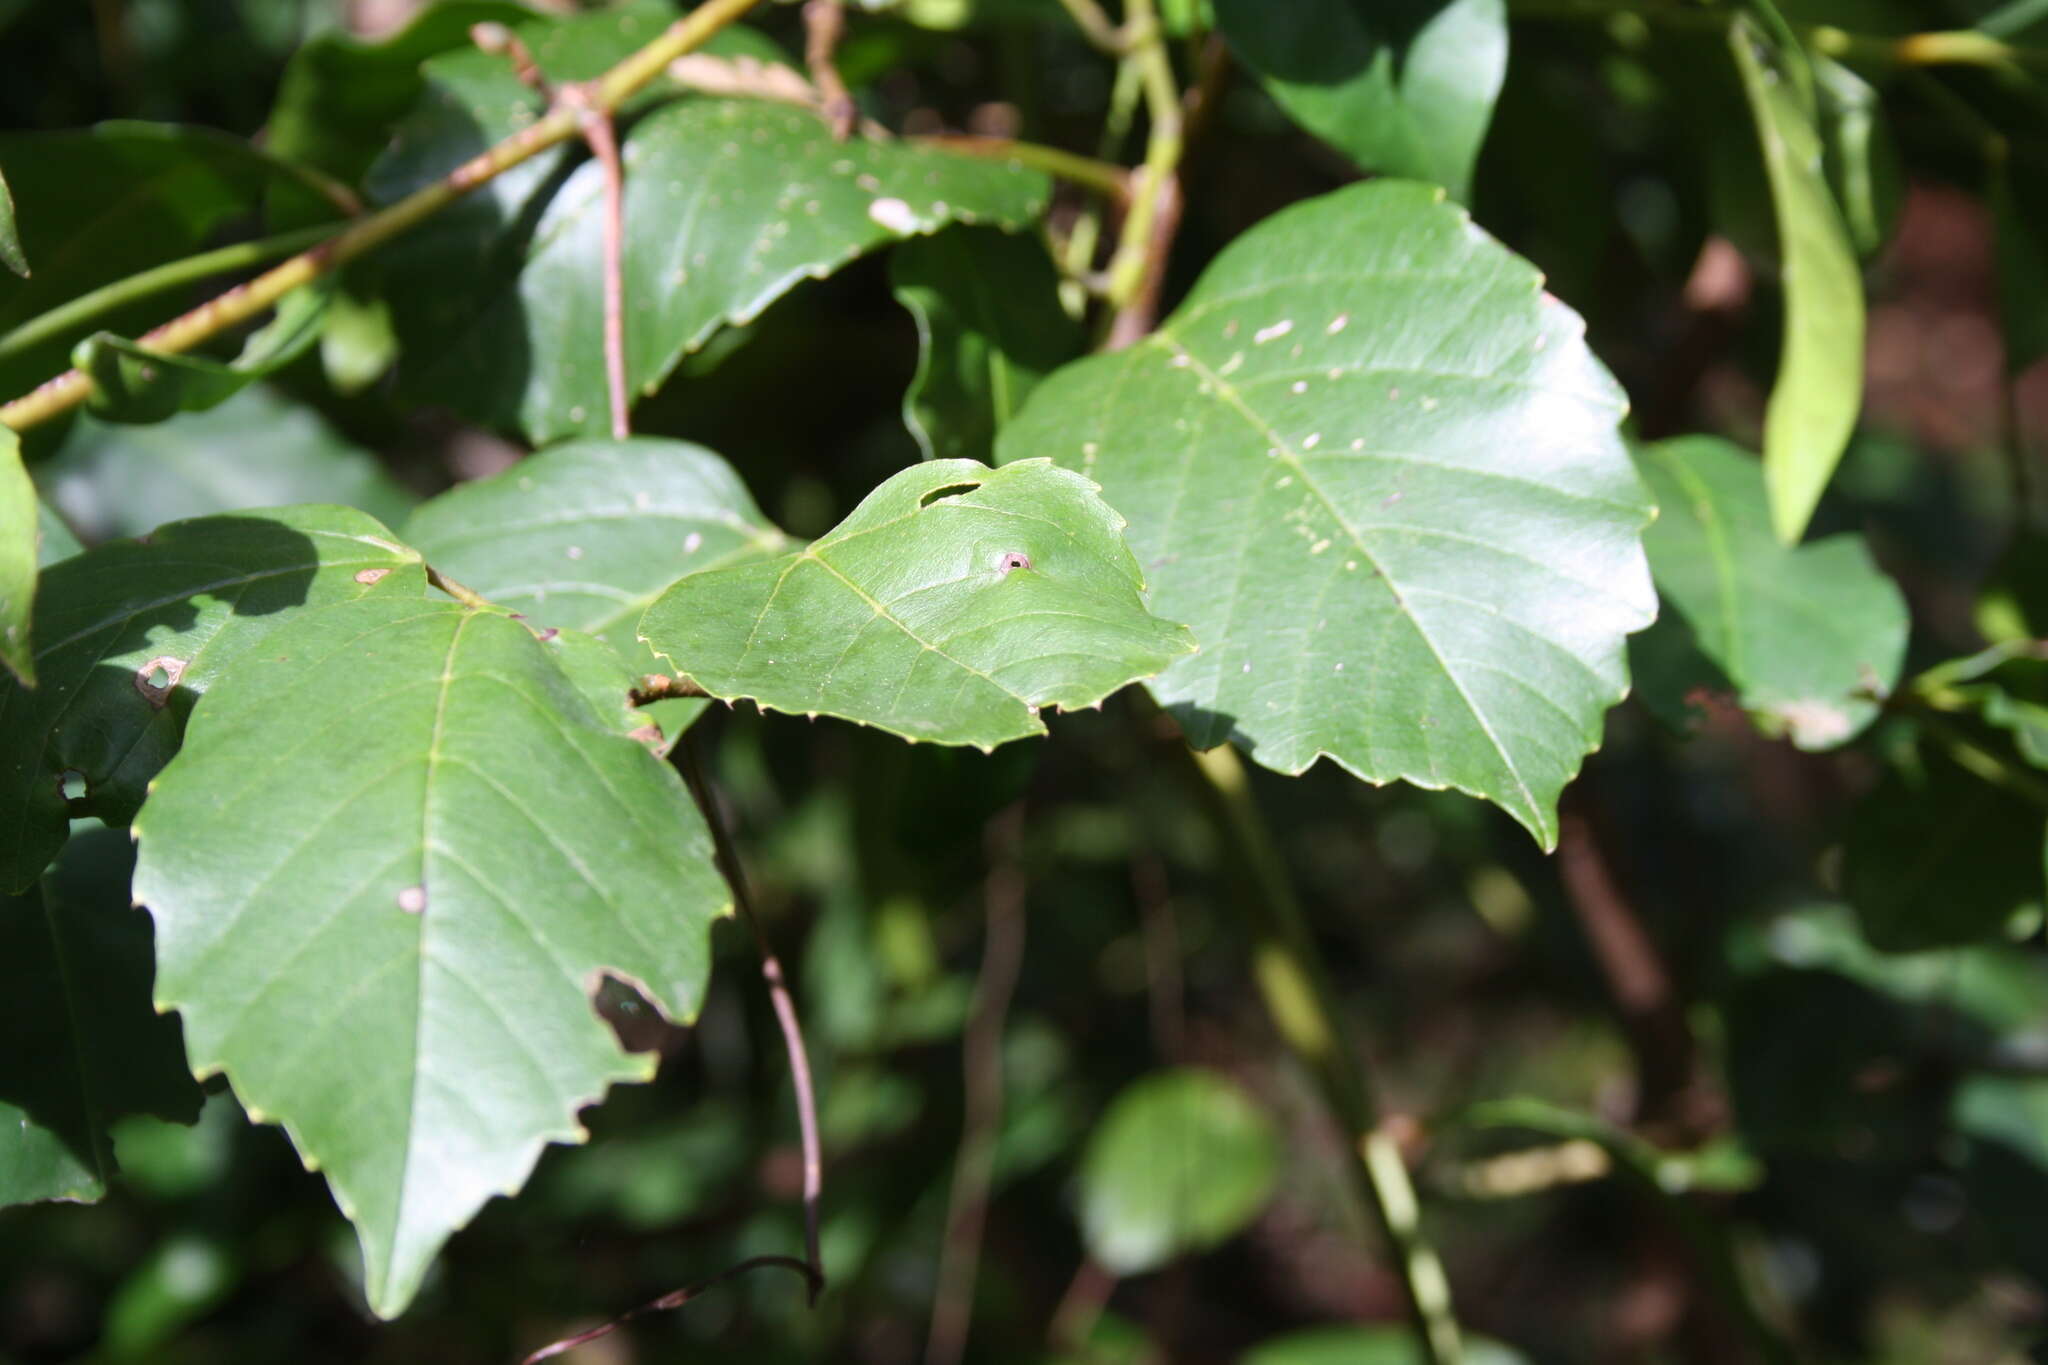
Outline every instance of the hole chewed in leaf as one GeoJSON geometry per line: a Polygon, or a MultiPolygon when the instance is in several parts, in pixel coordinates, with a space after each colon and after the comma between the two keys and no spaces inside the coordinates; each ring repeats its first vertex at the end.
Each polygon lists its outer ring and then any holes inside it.
{"type": "Polygon", "coordinates": [[[137,669],[134,680],[135,688],[154,709],[162,710],[187,665],[186,661],[170,656],[159,656],[146,662],[137,669]]]}
{"type": "Polygon", "coordinates": [[[1022,551],[1008,551],[998,555],[997,568],[1001,575],[1006,577],[1015,570],[1030,570],[1033,566],[1030,556],[1022,551]]]}
{"type": "Polygon", "coordinates": [[[75,803],[85,800],[89,794],[89,783],[84,773],[76,769],[67,768],[57,775],[56,784],[61,799],[68,803],[75,803]]]}
{"type": "Polygon", "coordinates": [[[919,500],[920,508],[928,507],[943,499],[962,496],[975,491],[982,486],[978,483],[970,482],[938,487],[924,494],[919,500]]]}

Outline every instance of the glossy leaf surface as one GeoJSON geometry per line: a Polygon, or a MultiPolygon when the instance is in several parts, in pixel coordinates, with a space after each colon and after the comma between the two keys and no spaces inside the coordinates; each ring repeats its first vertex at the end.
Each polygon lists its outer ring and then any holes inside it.
{"type": "Polygon", "coordinates": [[[1091,476],[1126,519],[1158,613],[1189,624],[1203,648],[1152,684],[1198,748],[1233,740],[1260,763],[1291,775],[1327,754],[1361,778],[1459,789],[1497,802],[1547,845],[1555,840],[1555,798],[1599,739],[1603,713],[1626,692],[1623,636],[1650,623],[1655,603],[1640,538],[1651,508],[1616,431],[1624,396],[1583,344],[1579,318],[1541,291],[1541,277],[1426,186],[1377,181],[1286,209],[1239,238],[1216,259],[1179,310],[1139,347],[1070,365],[1047,380],[1000,442],[1003,459],[1048,455],[1091,476]]]}
{"type": "Polygon", "coordinates": [[[1195,647],[1187,631],[1146,611],[1141,574],[1121,534],[1123,523],[1088,480],[1041,461],[996,470],[965,460],[930,462],[902,471],[869,495],[839,526],[798,553],[684,578],[655,602],[641,622],[641,636],[681,675],[720,699],[747,698],[776,711],[835,715],[916,740],[984,747],[1045,732],[1039,709],[1089,707],[1131,681],[1151,676],[1195,647]]]}
{"type": "Polygon", "coordinates": [[[1461,201],[1467,197],[1473,168],[1508,64],[1507,9],[1502,0],[1316,0],[1215,0],[1216,21],[1235,53],[1295,120],[1369,171],[1433,182],[1461,201]]]}
{"type": "Polygon", "coordinates": [[[599,717],[528,629],[503,615],[389,595],[305,614],[219,685],[139,818],[136,892],[158,923],[158,1001],[183,1012],[194,1069],[225,1072],[252,1115],[284,1124],[303,1158],[322,1169],[363,1244],[370,1304],[385,1317],[405,1308],[440,1243],[492,1196],[517,1190],[546,1142],[581,1140],[577,1110],[600,1099],[613,1081],[649,1078],[654,1059],[624,1052],[590,1002],[604,974],[628,980],[673,1020],[695,1015],[709,968],[708,925],[730,907],[701,821],[675,773],[599,717]],[[301,759],[320,752],[323,779],[308,783],[301,759]]]}
{"type": "Polygon", "coordinates": [[[382,592],[420,595],[426,586],[419,560],[378,523],[348,508],[308,507],[174,523],[142,542],[119,541],[57,564],[45,573],[36,616],[38,687],[32,691],[0,680],[0,889],[25,889],[62,846],[69,819],[86,814],[124,825],[142,802],[147,784],[175,751],[196,698],[295,610],[382,592]]]}

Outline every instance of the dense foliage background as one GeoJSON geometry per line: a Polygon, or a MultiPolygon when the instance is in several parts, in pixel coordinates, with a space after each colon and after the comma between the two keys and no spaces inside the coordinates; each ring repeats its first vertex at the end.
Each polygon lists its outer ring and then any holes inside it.
{"type": "MultiPolygon", "coordinates": [[[[1756,11],[1821,64],[1830,192],[1862,263],[1869,313],[1862,416],[1800,552],[1778,547],[1756,467],[1785,307],[1770,183],[1723,7],[1514,0],[1491,121],[1428,104],[1361,114],[1327,76],[1276,74],[1251,19],[1234,62],[1206,34],[1249,1],[1166,7],[1181,75],[1210,96],[1190,132],[1163,315],[1247,228],[1378,168],[1451,183],[1483,229],[1539,266],[1630,397],[1632,438],[1725,437],[1646,448],[1639,467],[1663,511],[1650,546],[1666,616],[1631,649],[1637,685],[1565,799],[1553,856],[1507,813],[1457,793],[1365,784],[1325,761],[1295,779],[1250,766],[1250,779],[1417,1186],[1465,1328],[1535,1361],[2009,1361],[2048,1339],[2048,963],[2043,956],[2040,554],[2026,503],[2047,403],[2041,186],[2048,185],[2048,8],[2018,0],[1984,24],[2011,48],[1956,55],[1894,40],[1985,21],[1984,0],[1805,0],[1756,11]],[[1823,654],[1831,632],[1892,641],[1891,677],[1831,678],[1830,708],[1770,690],[1823,654]],[[1716,571],[1783,611],[1713,627],[1716,571]],[[1689,562],[1688,507],[1725,548],[1689,562]],[[1440,146],[1485,132],[1474,167],[1440,146]],[[1341,147],[1302,128],[1376,129],[1341,147]]],[[[693,732],[734,825],[764,924],[792,975],[822,1094],[826,1295],[809,1309],[798,1279],[755,1274],[584,1350],[588,1361],[906,1361],[925,1358],[957,1161],[994,1142],[968,1360],[1357,1362],[1407,1359],[1403,1284],[1344,1177],[1345,1144],[1262,1008],[1245,900],[1265,893],[1157,710],[1133,689],[990,754],[905,743],[876,729],[713,706],[693,732]],[[1171,1066],[1229,1078],[1235,1090],[1171,1096],[1104,1135],[1130,1085],[1171,1066]],[[1119,1280],[1102,1258],[1151,1235],[1178,1251],[1119,1280]],[[989,1014],[1014,953],[1014,999],[989,1014]],[[997,1054],[1001,1117],[985,1124],[997,1054]]],[[[121,1174],[99,1202],[0,1209],[0,1361],[502,1361],[748,1257],[802,1245],[789,1074],[748,936],[724,925],[699,1022],[670,1028],[626,991],[606,996],[613,1023],[661,1069],[588,1113],[589,1145],[549,1147],[527,1187],[453,1236],[402,1317],[370,1314],[354,1234],[280,1128],[251,1124],[217,1077],[188,1125],[136,1114],[110,1128],[121,1174]]],[[[220,129],[371,188],[436,131],[410,71],[501,6],[448,3],[444,23],[397,0],[0,0],[0,157],[36,275],[0,286],[0,328],[159,261],[332,218],[316,187],[192,152],[106,164],[36,134],[127,118],[220,129]],[[76,238],[75,203],[127,204],[76,238]]],[[[350,274],[319,342],[218,406],[145,426],[82,415],[23,433],[36,488],[86,546],[224,509],[340,502],[399,526],[421,500],[511,467],[532,433],[568,434],[571,398],[500,383],[502,351],[460,383],[418,309],[394,371],[379,289],[461,301],[471,258],[425,254],[350,274]]],[[[801,539],[826,533],[882,480],[932,454],[989,455],[989,434],[905,415],[921,356],[915,273],[963,267],[905,251],[859,258],[715,335],[634,406],[635,432],[696,441],[730,459],[768,521],[801,539]]],[[[910,0],[854,8],[837,60],[866,117],[893,131],[974,130],[1136,163],[1145,126],[1104,137],[1116,71],[1051,0],[910,0]]],[[[1061,314],[1043,255],[996,246],[965,264],[1015,295],[1033,339],[1014,354],[1032,380],[1082,352],[1103,319],[1061,314]]],[[[0,943],[0,1101],[14,1099],[46,1038],[25,948],[0,943]]],[[[126,905],[130,839],[82,822],[50,881],[52,903],[126,905]]],[[[0,351],[6,399],[60,370],[77,330],[0,351]]],[[[241,276],[214,273],[94,322],[132,335],[241,276]]],[[[804,44],[796,8],[770,4],[747,21],[787,53],[804,44]]],[[[112,1020],[136,1004],[112,985],[72,999],[112,1020]]],[[[1090,200],[1062,183],[1049,220],[1064,235],[1090,200]]],[[[564,321],[565,348],[597,337],[589,318],[564,321]]]]}

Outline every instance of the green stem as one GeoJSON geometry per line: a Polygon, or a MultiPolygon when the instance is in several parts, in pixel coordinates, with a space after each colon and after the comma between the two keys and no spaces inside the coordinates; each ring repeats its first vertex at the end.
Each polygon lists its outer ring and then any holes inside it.
{"type": "Polygon", "coordinates": [[[493,604],[482,595],[440,572],[430,564],[425,566],[426,575],[430,584],[472,611],[493,609],[493,604]]]}
{"type": "Polygon", "coordinates": [[[1462,1360],[1461,1336],[1442,1263],[1421,1226],[1419,1204],[1404,1159],[1393,1137],[1379,1125],[1367,1078],[1341,1036],[1333,991],[1274,838],[1250,792],[1246,771],[1235,750],[1226,744],[1199,754],[1182,747],[1198,789],[1228,837],[1228,857],[1245,884],[1255,938],[1254,973],[1268,1012],[1283,1040],[1313,1076],[1324,1100],[1354,1145],[1348,1168],[1365,1203],[1373,1209],[1397,1257],[1426,1356],[1431,1365],[1455,1365],[1462,1360]]]}
{"type": "Polygon", "coordinates": [[[944,134],[909,138],[913,144],[935,147],[955,154],[1015,163],[1089,188],[1120,202],[1129,194],[1129,175],[1121,166],[1049,146],[1001,138],[944,134]]]}
{"type": "MultiPolygon", "coordinates": [[[[274,306],[283,296],[412,229],[500,174],[565,141],[581,136],[583,119],[592,111],[610,112],[662,73],[670,62],[694,50],[762,0],[707,0],[587,86],[587,98],[573,104],[560,102],[533,123],[388,208],[360,220],[252,280],[145,334],[139,341],[145,348],[177,354],[274,306]]],[[[20,432],[83,404],[92,391],[90,378],[73,369],[0,407],[0,423],[20,432]]]]}
{"type": "Polygon", "coordinates": [[[18,325],[0,338],[0,360],[7,359],[114,310],[184,284],[246,268],[300,251],[334,234],[334,225],[327,224],[232,245],[169,262],[99,287],[18,325]]]}
{"type": "Polygon", "coordinates": [[[1063,6],[1090,42],[1102,51],[1115,55],[1121,55],[1125,49],[1126,41],[1124,32],[1115,25],[1096,0],[1060,0],[1063,6]]]}
{"type": "MultiPolygon", "coordinates": [[[[1821,54],[1879,65],[1918,67],[1941,65],[1971,65],[2005,69],[2016,67],[2048,67],[2048,50],[2010,45],[1990,32],[1975,30],[1932,31],[1894,38],[1856,34],[1828,25],[1791,25],[1786,28],[1800,43],[1821,54]]],[[[1628,16],[1669,28],[1725,31],[1730,17],[1726,9],[1657,4],[1619,3],[1614,0],[1511,0],[1511,18],[1534,20],[1605,20],[1628,16]]]]}
{"type": "Polygon", "coordinates": [[[1144,92],[1150,126],[1145,161],[1137,175],[1133,197],[1109,272],[1108,297],[1112,307],[1122,310],[1139,298],[1152,260],[1152,234],[1161,199],[1178,166],[1183,147],[1183,112],[1167,46],[1166,34],[1157,14],[1155,0],[1129,0],[1126,30],[1131,36],[1126,62],[1135,64],[1144,92]]]}

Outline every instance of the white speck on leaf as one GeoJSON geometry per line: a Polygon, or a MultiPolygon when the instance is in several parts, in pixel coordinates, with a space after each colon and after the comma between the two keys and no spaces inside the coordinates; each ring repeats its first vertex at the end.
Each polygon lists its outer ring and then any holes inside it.
{"type": "Polygon", "coordinates": [[[914,233],[918,225],[917,217],[911,206],[901,199],[892,197],[874,200],[868,207],[868,216],[877,224],[890,231],[903,235],[914,233]]]}
{"type": "Polygon", "coordinates": [[[1292,320],[1283,320],[1254,333],[1254,344],[1262,345],[1268,342],[1284,337],[1293,330],[1292,320]]]}

